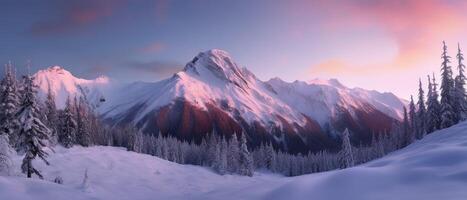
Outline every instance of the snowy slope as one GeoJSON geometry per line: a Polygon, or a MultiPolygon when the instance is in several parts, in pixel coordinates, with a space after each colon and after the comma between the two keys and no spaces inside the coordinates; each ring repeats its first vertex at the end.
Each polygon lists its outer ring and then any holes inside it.
{"type": "Polygon", "coordinates": [[[279,98],[296,109],[301,111],[305,114],[316,120],[322,124],[329,122],[332,118],[337,116],[340,109],[345,109],[354,115],[355,111],[359,109],[364,110],[370,107],[374,108],[395,119],[402,119],[402,109],[406,102],[391,93],[382,93],[375,91],[371,91],[358,88],[348,88],[335,79],[326,80],[316,79],[306,82],[302,81],[286,82],[278,78],[274,78],[267,81],[277,93],[279,98]]]}
{"type": "Polygon", "coordinates": [[[67,98],[69,95],[72,99],[76,96],[80,96],[84,93],[92,104],[96,105],[99,103],[99,99],[104,96],[102,92],[105,87],[109,85],[109,80],[106,76],[101,76],[93,80],[88,80],[75,77],[70,72],[59,66],[51,66],[51,67],[41,70],[34,74],[35,82],[38,86],[39,97],[44,100],[49,89],[49,88],[55,96],[56,102],[58,108],[63,108],[65,104],[67,98]]]}
{"type": "MultiPolygon", "coordinates": [[[[38,168],[42,170],[46,179],[51,180],[58,176],[63,177],[64,185],[59,185],[49,181],[31,180],[20,177],[0,177],[0,199],[13,199],[17,200],[26,199],[53,199],[61,197],[65,199],[108,199],[131,200],[158,199],[201,199],[194,196],[210,194],[215,189],[243,190],[245,184],[254,185],[259,182],[273,184],[278,184],[282,182],[280,176],[266,174],[252,178],[233,175],[220,176],[208,169],[196,166],[177,164],[151,156],[129,152],[121,148],[99,146],[86,148],[76,146],[71,149],[57,148],[56,153],[52,154],[49,160],[51,165],[46,167],[42,162],[37,162],[38,168]],[[88,184],[83,185],[84,171],[88,169],[88,184]]],[[[21,158],[17,156],[16,165],[20,164],[21,158]]],[[[243,194],[250,196],[255,194],[243,194]]]]}
{"type": "MultiPolygon", "coordinates": [[[[467,121],[453,127],[433,133],[409,146],[372,162],[351,168],[289,178],[271,174],[257,172],[252,178],[232,175],[218,175],[203,167],[175,164],[158,158],[126,151],[120,148],[108,147],[93,147],[87,148],[75,147],[71,149],[57,148],[50,158],[51,167],[38,162],[38,167],[49,180],[59,175],[63,177],[64,185],[58,185],[48,181],[30,180],[20,177],[0,177],[0,198],[5,199],[60,199],[67,197],[66,199],[174,199],[265,199],[278,200],[282,199],[349,200],[410,200],[417,199],[432,200],[447,199],[451,200],[464,199],[467,195],[465,188],[467,180],[467,121]],[[83,187],[82,182],[85,169],[88,169],[89,180],[87,186],[83,187]]],[[[21,158],[17,157],[14,162],[19,165],[21,158]]]]}
{"type": "Polygon", "coordinates": [[[358,200],[389,199],[407,200],[416,199],[440,199],[459,200],[467,198],[467,191],[465,187],[467,180],[467,121],[453,127],[435,132],[401,150],[397,151],[382,158],[357,167],[347,169],[297,177],[266,195],[266,199],[354,199],[358,200]]]}

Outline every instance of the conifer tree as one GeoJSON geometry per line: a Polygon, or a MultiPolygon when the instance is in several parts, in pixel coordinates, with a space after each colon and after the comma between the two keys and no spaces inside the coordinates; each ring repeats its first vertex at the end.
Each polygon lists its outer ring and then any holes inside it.
{"type": "Polygon", "coordinates": [[[440,128],[446,128],[451,126],[457,122],[457,121],[453,106],[454,100],[453,93],[454,95],[454,82],[452,76],[452,70],[450,64],[450,56],[447,55],[447,47],[444,41],[443,42],[442,65],[441,72],[442,72],[441,76],[442,80],[441,85],[441,121],[440,128]]]}
{"type": "Polygon", "coordinates": [[[55,100],[55,96],[52,91],[50,86],[49,84],[47,96],[45,102],[45,113],[47,120],[46,119],[46,124],[49,128],[51,132],[51,136],[50,140],[53,145],[55,145],[58,141],[58,115],[55,100]]]}
{"type": "Polygon", "coordinates": [[[252,176],[253,176],[254,168],[254,166],[252,158],[250,153],[247,147],[247,142],[245,134],[242,134],[241,138],[240,149],[240,169],[239,167],[240,173],[241,175],[252,176]]]}
{"type": "Polygon", "coordinates": [[[70,97],[68,96],[62,116],[61,128],[60,129],[61,131],[59,135],[59,141],[64,147],[68,148],[72,147],[76,140],[76,126],[77,126],[76,122],[74,118],[73,108],[70,97]]]}
{"type": "Polygon", "coordinates": [[[229,172],[234,173],[238,172],[239,162],[239,156],[240,152],[238,139],[237,138],[236,133],[234,133],[229,141],[228,148],[228,158],[227,162],[228,164],[228,168],[229,172]]]}
{"type": "Polygon", "coordinates": [[[266,163],[265,163],[267,168],[272,171],[275,171],[276,163],[276,158],[274,149],[271,143],[269,143],[266,145],[265,154],[265,159],[266,163]]]}
{"type": "Polygon", "coordinates": [[[13,150],[10,145],[8,139],[8,135],[3,133],[4,134],[0,134],[0,176],[3,175],[9,175],[11,171],[12,166],[12,162],[11,155],[13,154],[13,150]]]}
{"type": "Polygon", "coordinates": [[[9,142],[11,146],[15,147],[17,143],[17,137],[15,129],[17,128],[18,122],[15,116],[20,102],[19,96],[17,88],[16,79],[13,73],[11,64],[7,64],[5,68],[5,76],[2,81],[0,87],[1,96],[0,103],[0,110],[2,111],[0,114],[0,135],[4,134],[8,136],[9,142]]]}
{"type": "Polygon", "coordinates": [[[350,134],[347,128],[346,128],[342,135],[342,148],[340,152],[341,162],[342,167],[344,168],[353,167],[355,164],[354,157],[352,149],[352,146],[350,142],[350,134]]]}
{"type": "Polygon", "coordinates": [[[18,147],[20,152],[26,152],[21,167],[23,173],[27,174],[27,178],[31,178],[34,173],[40,178],[43,179],[43,177],[39,171],[33,167],[32,161],[37,157],[43,160],[48,165],[49,163],[46,159],[47,153],[42,149],[46,146],[49,139],[50,129],[39,119],[41,118],[37,103],[36,102],[36,89],[32,77],[28,75],[24,79],[24,92],[20,108],[17,114],[17,118],[19,123],[19,129],[18,133],[19,139],[19,143],[18,147]]]}
{"type": "Polygon", "coordinates": [[[417,138],[419,138],[426,133],[426,112],[424,96],[424,91],[423,91],[421,79],[419,79],[419,91],[418,100],[417,105],[418,103],[417,118],[417,130],[418,130],[417,134],[417,138]]]}
{"type": "Polygon", "coordinates": [[[464,57],[459,45],[458,43],[458,52],[456,56],[458,61],[458,65],[457,66],[458,70],[458,74],[455,79],[454,90],[454,102],[455,100],[454,107],[453,107],[456,114],[458,120],[462,120],[466,119],[467,115],[467,99],[465,87],[465,78],[466,80],[464,73],[465,69],[465,65],[463,63],[464,57]]]}
{"type": "MultiPolygon", "coordinates": [[[[427,122],[428,128],[427,132],[432,132],[439,129],[440,127],[441,120],[440,115],[441,111],[440,104],[438,98],[438,94],[436,80],[434,75],[433,73],[431,85],[430,90],[431,88],[431,94],[428,95],[427,110],[427,122]]],[[[430,78],[429,75],[428,78],[430,78]]]]}
{"type": "Polygon", "coordinates": [[[220,148],[219,162],[217,171],[221,174],[225,174],[227,170],[228,165],[227,160],[228,144],[225,138],[223,137],[222,137],[220,145],[221,149],[220,148]]]}
{"type": "Polygon", "coordinates": [[[411,141],[411,137],[410,124],[408,115],[406,107],[404,105],[403,110],[404,115],[403,118],[403,124],[404,140],[405,140],[404,144],[409,144],[411,141]]]}
{"type": "Polygon", "coordinates": [[[412,94],[411,96],[411,100],[409,104],[409,109],[410,125],[409,142],[411,143],[415,138],[415,133],[419,132],[418,131],[417,122],[416,108],[414,102],[412,94]]]}
{"type": "MultiPolygon", "coordinates": [[[[88,105],[84,98],[80,97],[78,102],[76,102],[75,103],[76,122],[77,126],[76,137],[77,143],[81,145],[82,146],[89,146],[91,142],[90,139],[91,139],[88,127],[89,126],[88,117],[88,105]]],[[[76,101],[76,97],[75,100],[76,101]]]]}

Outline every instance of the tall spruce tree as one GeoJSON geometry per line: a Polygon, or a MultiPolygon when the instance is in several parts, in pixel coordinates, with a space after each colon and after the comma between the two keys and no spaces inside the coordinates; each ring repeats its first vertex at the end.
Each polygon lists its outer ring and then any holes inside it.
{"type": "Polygon", "coordinates": [[[350,134],[347,128],[346,128],[342,135],[342,147],[340,152],[341,164],[342,168],[344,168],[353,167],[355,164],[353,152],[351,143],[350,142],[350,134]]]}
{"type": "Polygon", "coordinates": [[[433,73],[431,85],[430,90],[431,88],[431,94],[428,95],[427,110],[427,122],[428,128],[427,132],[432,132],[439,129],[441,123],[441,119],[440,115],[441,111],[440,103],[438,99],[438,94],[436,81],[435,76],[433,73]]]}
{"type": "Polygon", "coordinates": [[[59,139],[59,143],[61,143],[64,147],[68,148],[72,147],[76,140],[76,129],[77,125],[75,120],[74,117],[73,106],[70,99],[69,95],[66,101],[65,107],[62,113],[60,128],[59,139]]]}
{"type": "Polygon", "coordinates": [[[49,84],[47,96],[45,102],[45,114],[47,119],[46,122],[47,125],[51,131],[51,136],[50,140],[53,145],[57,144],[58,140],[58,116],[57,109],[55,101],[55,96],[52,91],[50,86],[49,84]]]}
{"type": "Polygon", "coordinates": [[[416,107],[413,98],[412,94],[411,96],[411,100],[409,104],[409,105],[410,129],[408,141],[410,144],[415,138],[415,133],[419,132],[418,131],[417,122],[416,107]]]}
{"type": "Polygon", "coordinates": [[[465,78],[466,80],[464,73],[465,69],[465,65],[463,63],[464,57],[459,44],[458,45],[458,52],[456,56],[458,63],[457,67],[458,69],[458,74],[455,79],[454,90],[454,110],[456,114],[458,120],[462,120],[466,119],[467,115],[467,100],[465,86],[465,78]]]}
{"type": "Polygon", "coordinates": [[[18,92],[17,87],[16,79],[13,73],[11,64],[9,63],[5,68],[5,75],[1,83],[0,88],[1,95],[0,104],[0,110],[2,111],[0,115],[0,135],[5,134],[8,138],[11,146],[15,147],[17,143],[17,136],[15,130],[18,126],[18,122],[15,116],[19,105],[19,101],[20,101],[18,92]]]}
{"type": "Polygon", "coordinates": [[[34,168],[32,161],[37,157],[44,161],[48,165],[49,163],[46,158],[48,154],[42,149],[48,145],[50,130],[41,120],[40,112],[36,100],[36,87],[33,81],[33,77],[28,75],[24,77],[24,87],[22,101],[17,116],[16,114],[19,124],[19,129],[18,133],[19,139],[18,151],[26,153],[21,166],[23,173],[27,174],[27,178],[31,178],[34,173],[40,178],[43,179],[42,174],[38,170],[34,168]]]}
{"type": "Polygon", "coordinates": [[[421,138],[422,136],[422,135],[426,134],[426,128],[427,130],[426,123],[426,112],[424,96],[424,91],[423,91],[421,79],[419,79],[419,92],[417,106],[418,104],[417,117],[417,138],[421,138]]]}
{"type": "Polygon", "coordinates": [[[404,142],[403,142],[405,145],[410,143],[412,138],[411,135],[410,124],[408,115],[406,107],[404,105],[403,110],[403,126],[404,142]]]}
{"type": "Polygon", "coordinates": [[[12,162],[11,155],[13,154],[13,150],[10,145],[9,142],[8,135],[4,134],[0,134],[0,176],[3,175],[10,175],[11,169],[13,165],[12,166],[12,162]]]}
{"type": "Polygon", "coordinates": [[[450,57],[447,53],[447,46],[443,40],[443,52],[441,58],[442,58],[441,71],[441,110],[441,121],[440,128],[446,128],[451,126],[457,122],[456,115],[453,108],[454,100],[454,82],[452,76],[453,76],[452,71],[450,64],[450,57]]]}
{"type": "MultiPolygon", "coordinates": [[[[90,139],[91,139],[89,131],[89,122],[88,113],[89,107],[87,103],[84,98],[80,97],[78,102],[76,103],[75,104],[76,113],[77,129],[76,135],[77,143],[85,147],[90,145],[91,141],[90,139]]],[[[76,99],[75,97],[75,101],[77,101],[76,99]]]]}
{"type": "Polygon", "coordinates": [[[228,145],[227,159],[228,167],[228,171],[232,173],[236,173],[238,172],[239,164],[239,156],[240,152],[239,143],[235,132],[230,139],[228,145]]]}
{"type": "Polygon", "coordinates": [[[245,134],[242,133],[240,147],[240,156],[239,154],[240,160],[240,168],[239,168],[241,176],[242,175],[249,176],[253,176],[254,168],[254,164],[252,158],[252,157],[247,147],[247,142],[245,134]]]}
{"type": "Polygon", "coordinates": [[[217,168],[217,171],[221,174],[225,174],[227,170],[228,165],[227,161],[228,145],[227,141],[226,141],[225,137],[222,137],[220,145],[221,149],[220,151],[219,160],[217,168]]]}

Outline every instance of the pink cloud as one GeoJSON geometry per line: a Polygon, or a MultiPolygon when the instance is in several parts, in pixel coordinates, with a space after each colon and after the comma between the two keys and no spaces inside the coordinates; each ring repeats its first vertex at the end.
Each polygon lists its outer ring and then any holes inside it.
{"type": "Polygon", "coordinates": [[[156,53],[160,52],[166,48],[167,47],[163,44],[159,42],[155,42],[151,44],[144,47],[140,49],[141,52],[146,53],[156,53]]]}
{"type": "Polygon", "coordinates": [[[36,36],[47,35],[79,30],[79,29],[91,24],[98,22],[98,21],[110,16],[114,13],[116,9],[120,8],[125,1],[126,0],[84,0],[82,1],[68,1],[64,3],[56,5],[58,10],[62,10],[62,14],[55,19],[48,20],[44,21],[40,21],[34,24],[31,29],[31,33],[36,36]]]}
{"type": "Polygon", "coordinates": [[[422,59],[439,51],[439,45],[442,40],[452,38],[467,32],[466,26],[467,18],[465,11],[467,8],[467,2],[461,1],[417,0],[401,1],[397,0],[391,1],[334,1],[315,1],[310,6],[321,14],[325,14],[330,17],[324,19],[324,27],[330,30],[336,30],[366,28],[374,28],[381,29],[396,41],[398,48],[398,54],[391,65],[401,67],[410,67],[414,66],[422,59]]]}
{"type": "MultiPolygon", "coordinates": [[[[454,44],[458,42],[467,46],[465,35],[467,35],[467,2],[461,1],[422,0],[392,1],[338,1],[329,0],[325,1],[314,1],[307,6],[313,10],[314,15],[323,16],[320,26],[322,32],[350,32],[356,30],[360,33],[364,30],[377,30],[383,34],[378,36],[394,43],[397,48],[396,54],[385,60],[381,60],[368,64],[359,64],[351,59],[343,59],[337,55],[326,59],[310,67],[309,74],[314,76],[335,77],[356,86],[367,87],[387,91],[393,91],[405,97],[416,92],[417,81],[418,77],[425,77],[427,73],[439,71],[441,48],[441,41],[447,40],[449,47],[450,56],[454,56],[454,44]],[[388,80],[392,80],[392,84],[388,84],[388,80]]],[[[370,58],[377,57],[380,53],[376,50],[366,57],[370,58]]],[[[380,43],[375,43],[376,49],[384,49],[387,46],[376,46],[380,43]]],[[[365,40],[365,35],[361,35],[362,40],[365,40]]],[[[364,57],[354,59],[365,59],[364,57]]]]}

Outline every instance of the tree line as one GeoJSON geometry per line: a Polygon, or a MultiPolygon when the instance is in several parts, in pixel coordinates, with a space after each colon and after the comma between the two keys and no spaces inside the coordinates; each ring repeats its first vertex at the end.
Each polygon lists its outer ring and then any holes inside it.
{"type": "Polygon", "coordinates": [[[411,95],[408,112],[404,106],[404,114],[403,123],[404,131],[410,142],[421,138],[425,135],[434,131],[452,126],[467,118],[467,98],[465,88],[465,65],[463,64],[464,58],[463,54],[459,45],[458,45],[456,57],[457,73],[455,77],[451,64],[451,58],[448,54],[447,50],[447,46],[443,40],[443,48],[441,56],[441,75],[440,96],[438,93],[438,84],[436,83],[435,74],[427,76],[428,87],[426,100],[421,78],[419,79],[418,100],[416,104],[411,95]]]}

